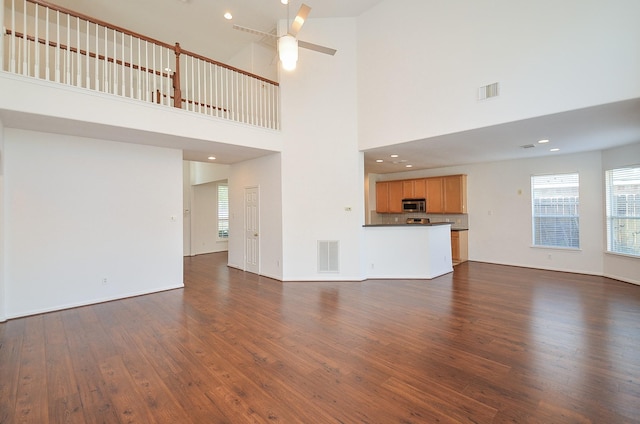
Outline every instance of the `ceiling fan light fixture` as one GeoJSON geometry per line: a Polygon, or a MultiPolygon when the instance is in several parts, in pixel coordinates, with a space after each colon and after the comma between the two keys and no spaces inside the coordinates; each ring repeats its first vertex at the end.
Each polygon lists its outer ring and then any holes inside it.
{"type": "Polygon", "coordinates": [[[279,57],[283,67],[283,69],[290,71],[296,69],[296,63],[298,59],[298,42],[296,38],[290,35],[284,35],[278,39],[278,47],[279,57]]]}

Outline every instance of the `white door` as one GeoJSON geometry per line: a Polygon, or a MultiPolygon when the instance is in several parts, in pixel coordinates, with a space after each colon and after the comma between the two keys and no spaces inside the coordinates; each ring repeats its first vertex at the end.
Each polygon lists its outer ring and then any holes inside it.
{"type": "Polygon", "coordinates": [[[259,235],[259,187],[250,187],[245,189],[245,250],[245,270],[254,273],[259,274],[260,270],[259,263],[260,250],[259,235]]]}

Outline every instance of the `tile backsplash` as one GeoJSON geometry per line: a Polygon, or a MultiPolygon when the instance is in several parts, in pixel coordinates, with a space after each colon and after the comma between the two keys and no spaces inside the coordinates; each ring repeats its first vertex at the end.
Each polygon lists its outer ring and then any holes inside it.
{"type": "Polygon", "coordinates": [[[392,214],[379,214],[374,211],[371,211],[370,220],[370,224],[394,224],[396,223],[401,224],[405,223],[407,218],[429,218],[431,223],[442,222],[451,222],[453,228],[462,228],[467,229],[469,228],[468,221],[468,214],[436,214],[414,213],[392,214]]]}

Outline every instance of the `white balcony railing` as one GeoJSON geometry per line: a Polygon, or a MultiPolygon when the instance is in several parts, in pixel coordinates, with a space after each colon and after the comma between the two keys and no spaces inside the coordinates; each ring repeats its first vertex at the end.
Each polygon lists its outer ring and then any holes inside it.
{"type": "Polygon", "coordinates": [[[272,129],[279,129],[279,87],[277,83],[182,49],[179,43],[171,45],[40,0],[0,0],[4,4],[0,11],[0,20],[3,24],[0,48],[0,70],[22,75],[172,107],[176,107],[207,115],[272,129]]]}

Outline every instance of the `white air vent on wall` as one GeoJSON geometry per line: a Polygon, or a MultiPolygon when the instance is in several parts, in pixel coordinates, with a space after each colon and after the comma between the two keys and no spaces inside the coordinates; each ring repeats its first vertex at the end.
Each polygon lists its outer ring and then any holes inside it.
{"type": "Polygon", "coordinates": [[[495,97],[499,95],[499,83],[497,82],[495,83],[480,87],[478,90],[478,100],[484,100],[490,98],[495,97]]]}
{"type": "Polygon", "coordinates": [[[318,247],[318,273],[335,273],[339,272],[339,241],[318,241],[317,245],[318,247]]]}

